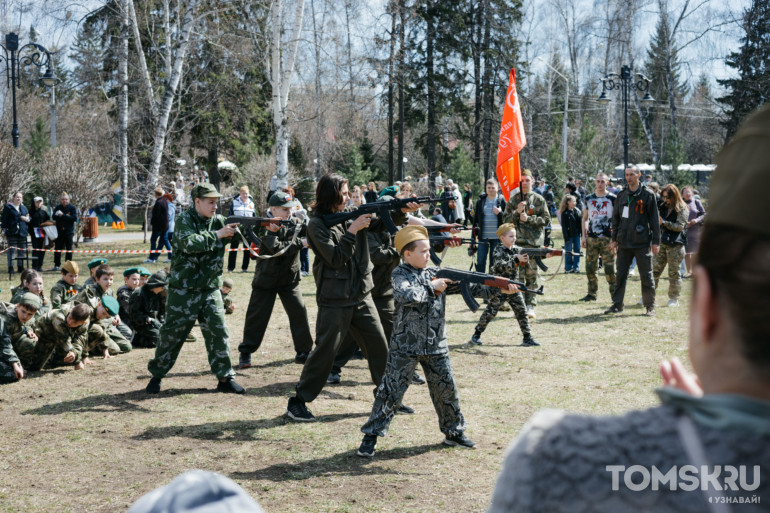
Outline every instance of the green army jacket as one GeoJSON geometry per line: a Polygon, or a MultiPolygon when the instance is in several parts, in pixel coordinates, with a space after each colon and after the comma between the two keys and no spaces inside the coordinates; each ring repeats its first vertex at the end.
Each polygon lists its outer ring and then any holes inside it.
{"type": "Polygon", "coordinates": [[[229,241],[225,239],[219,239],[215,232],[225,226],[225,217],[218,214],[209,219],[203,217],[192,207],[185,211],[177,218],[172,241],[173,256],[170,269],[169,280],[169,287],[187,289],[208,290],[220,288],[222,284],[222,279],[225,245],[229,241]]]}
{"type": "Polygon", "coordinates": [[[505,222],[512,222],[516,227],[517,237],[517,243],[523,246],[541,247],[544,243],[544,228],[550,224],[550,216],[545,199],[540,195],[534,192],[524,194],[520,191],[511,196],[506,208],[504,216],[505,222]],[[527,221],[522,221],[518,209],[518,204],[523,201],[526,205],[527,221]]]}

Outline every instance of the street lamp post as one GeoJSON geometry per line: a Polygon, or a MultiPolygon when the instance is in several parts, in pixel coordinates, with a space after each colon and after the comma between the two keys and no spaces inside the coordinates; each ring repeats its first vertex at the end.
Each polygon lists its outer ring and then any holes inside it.
{"type": "MultiPolygon", "coordinates": [[[[541,61],[553,71],[565,80],[565,88],[564,111],[563,116],[562,139],[562,162],[567,162],[567,142],[568,120],[569,92],[569,79],[555,68],[549,64],[543,58],[538,56],[537,59],[541,61]]],[[[550,100],[550,93],[549,98],[550,100]]],[[[550,104],[549,109],[550,111],[550,104]]]]}
{"type": "Polygon", "coordinates": [[[54,148],[56,147],[56,102],[55,90],[59,80],[53,73],[52,69],[49,67],[40,79],[41,84],[50,90],[51,130],[51,147],[54,148]]]}
{"type": "Polygon", "coordinates": [[[633,75],[630,66],[624,65],[621,69],[621,74],[610,73],[601,79],[602,85],[602,92],[597,101],[604,104],[608,103],[612,100],[607,95],[607,91],[616,90],[620,90],[624,113],[624,137],[623,141],[624,151],[624,169],[628,168],[629,162],[628,155],[629,147],[628,124],[628,106],[630,95],[632,91],[644,92],[643,102],[655,102],[654,98],[649,94],[650,80],[643,75],[638,73],[633,75]]]}
{"type": "Polygon", "coordinates": [[[52,69],[53,64],[50,52],[44,47],[36,43],[29,43],[19,48],[19,39],[17,33],[8,33],[5,39],[5,45],[0,44],[3,52],[0,58],[5,60],[8,85],[12,91],[12,100],[13,122],[11,133],[14,147],[18,148],[19,136],[16,101],[16,90],[19,86],[18,82],[20,67],[33,64],[39,68],[47,67],[46,71],[41,80],[47,87],[52,87],[57,81],[52,69]],[[21,56],[25,50],[29,51],[29,55],[21,56]]]}

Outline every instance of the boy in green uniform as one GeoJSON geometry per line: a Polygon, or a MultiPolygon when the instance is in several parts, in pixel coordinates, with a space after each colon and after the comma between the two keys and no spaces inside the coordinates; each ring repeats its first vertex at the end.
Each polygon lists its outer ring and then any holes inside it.
{"type": "Polygon", "coordinates": [[[78,263],[68,259],[61,267],[62,278],[50,289],[50,296],[51,308],[55,309],[72,300],[82,288],[77,282],[79,275],[79,268],[78,263]]]}
{"type": "Polygon", "coordinates": [[[110,266],[103,264],[96,268],[94,275],[96,283],[86,286],[72,301],[76,303],[87,303],[93,310],[91,322],[88,329],[89,335],[89,349],[101,351],[106,358],[121,353],[129,352],[132,347],[129,340],[132,335],[131,330],[121,323],[119,313],[119,304],[112,295],[111,287],[113,282],[114,272],[110,266]],[[105,304],[105,298],[109,298],[113,300],[105,304]],[[129,339],[124,335],[124,331],[129,332],[129,339]],[[116,306],[112,309],[113,301],[116,306]],[[107,313],[99,314],[103,310],[107,313]],[[104,308],[99,310],[100,305],[104,308]]]}
{"type": "Polygon", "coordinates": [[[152,274],[149,270],[144,267],[139,267],[139,278],[140,276],[138,288],[139,287],[141,287],[145,285],[152,274]]]}
{"type": "Polygon", "coordinates": [[[134,290],[139,287],[140,279],[140,269],[137,267],[127,268],[123,273],[124,279],[124,285],[119,288],[115,294],[120,306],[119,314],[122,324],[124,324],[133,331],[136,329],[132,326],[130,312],[130,298],[134,290]]]}
{"type": "Polygon", "coordinates": [[[222,296],[223,303],[225,310],[225,314],[229,315],[233,313],[235,309],[235,305],[229,295],[233,288],[234,284],[233,280],[229,278],[225,278],[222,285],[220,289],[222,296]]]}
{"type": "Polygon", "coordinates": [[[150,277],[145,286],[135,289],[131,295],[130,302],[130,308],[131,320],[135,333],[132,343],[133,347],[156,348],[159,338],[160,329],[165,319],[165,304],[168,281],[165,271],[158,271],[150,277]]]}
{"type": "Polygon", "coordinates": [[[25,368],[29,368],[29,357],[38,339],[31,328],[30,324],[41,304],[39,296],[28,292],[20,296],[18,302],[14,305],[0,304],[0,383],[6,383],[20,380],[26,376],[25,368]],[[22,361],[26,355],[26,361],[22,361]]]}
{"type": "Polygon", "coordinates": [[[4,319],[0,315],[0,384],[10,383],[21,380],[25,377],[25,372],[12,346],[11,338],[7,332],[4,319]]]}
{"type": "Polygon", "coordinates": [[[229,334],[226,324],[221,291],[225,243],[235,234],[235,225],[226,225],[224,217],[216,213],[218,200],[221,195],[211,183],[196,184],[191,192],[193,207],[182,213],[176,221],[172,247],[174,258],[172,259],[166,305],[166,320],[160,331],[160,338],[156,347],[155,357],[148,362],[148,370],[153,375],[145,391],[150,394],[159,394],[162,379],[172,368],[190,331],[197,319],[204,337],[210,366],[219,381],[217,391],[244,394],[245,390],[233,380],[235,374],[230,357],[229,334]]]}
{"type": "MultiPolygon", "coordinates": [[[[267,227],[268,233],[262,240],[258,255],[270,257],[258,259],[252,284],[252,291],[246,313],[242,342],[238,348],[240,355],[239,363],[241,368],[251,367],[251,355],[260,348],[278,295],[289,319],[291,333],[296,354],[294,362],[304,364],[313,345],[307,313],[299,286],[301,278],[299,257],[303,244],[302,240],[306,233],[306,225],[294,221],[292,225],[284,226],[273,224],[267,227]]],[[[283,191],[277,191],[270,197],[269,204],[272,215],[284,220],[288,220],[295,203],[290,194],[283,191]]]]}
{"type": "Polygon", "coordinates": [[[69,302],[43,316],[36,319],[34,325],[34,330],[38,340],[37,345],[41,347],[36,351],[39,356],[38,364],[41,369],[45,364],[50,359],[54,365],[65,364],[74,364],[75,370],[83,370],[86,364],[91,363],[88,357],[88,334],[89,320],[92,313],[91,307],[85,303],[76,304],[69,302]],[[48,350],[42,348],[49,348],[54,353],[52,358],[50,353],[45,357],[48,350]]]}
{"type": "Polygon", "coordinates": [[[89,271],[89,278],[87,278],[83,285],[83,289],[89,285],[95,284],[96,280],[95,273],[97,268],[102,265],[106,265],[109,261],[105,258],[94,258],[87,264],[89,271]]]}

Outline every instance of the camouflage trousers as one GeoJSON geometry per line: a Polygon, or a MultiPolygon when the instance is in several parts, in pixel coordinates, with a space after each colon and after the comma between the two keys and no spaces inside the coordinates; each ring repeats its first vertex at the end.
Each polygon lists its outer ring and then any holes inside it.
{"type": "Polygon", "coordinates": [[[198,320],[204,339],[211,371],[220,379],[235,376],[230,357],[229,332],[226,323],[222,297],[219,289],[203,290],[196,290],[177,288],[168,288],[165,322],[160,330],[160,337],[155,350],[155,357],[148,362],[148,370],[154,377],[163,378],[173,366],[192,328],[198,320]]]}
{"type": "Polygon", "coordinates": [[[56,339],[52,337],[48,338],[38,337],[37,341],[30,340],[29,338],[24,337],[24,342],[14,345],[14,349],[23,367],[27,370],[41,370],[51,358],[57,348],[61,350],[65,356],[67,351],[71,350],[71,346],[64,347],[57,343],[56,339]]]}
{"type": "Polygon", "coordinates": [[[131,342],[125,338],[117,326],[112,325],[112,318],[97,321],[90,324],[88,330],[88,348],[89,352],[100,353],[107,349],[110,355],[115,355],[123,353],[130,352],[132,348],[131,342]]]}
{"type": "Polygon", "coordinates": [[[526,310],[523,294],[519,292],[509,295],[505,295],[500,292],[495,292],[489,299],[489,303],[480,318],[475,330],[479,334],[484,332],[488,325],[496,316],[501,306],[505,303],[510,305],[514,313],[524,337],[532,336],[526,310]]]}
{"type": "Polygon", "coordinates": [[[0,384],[11,383],[18,381],[15,374],[12,364],[4,361],[0,359],[0,384]]]}
{"type": "Polygon", "coordinates": [[[438,416],[440,430],[447,436],[455,436],[465,431],[466,427],[464,418],[460,410],[459,399],[448,354],[415,355],[395,351],[388,354],[384,377],[376,392],[371,414],[368,420],[360,430],[367,435],[386,436],[397,407],[401,404],[403,396],[410,384],[418,362],[421,364],[434,407],[438,416]]]}
{"type": "MultiPolygon", "coordinates": [[[[534,258],[530,258],[526,265],[522,266],[519,271],[520,278],[524,281],[527,288],[535,290],[539,288],[540,284],[540,271],[534,258]]],[[[537,306],[537,295],[533,293],[524,293],[524,299],[527,306],[537,306]]],[[[531,246],[522,244],[521,247],[530,248],[534,248],[538,246],[531,246]]]]}
{"type": "Polygon", "coordinates": [[[669,288],[668,293],[669,299],[678,299],[681,291],[682,283],[680,268],[681,263],[685,255],[685,250],[684,245],[680,244],[672,245],[661,244],[660,249],[658,254],[653,256],[653,275],[655,282],[655,288],[657,289],[659,279],[664,269],[668,264],[669,288]]]}
{"type": "Polygon", "coordinates": [[[611,240],[606,237],[588,237],[586,243],[586,251],[585,266],[588,283],[588,296],[597,297],[598,289],[598,262],[600,256],[603,264],[605,278],[609,286],[610,296],[614,292],[616,276],[615,275],[615,256],[609,246],[611,240]]]}

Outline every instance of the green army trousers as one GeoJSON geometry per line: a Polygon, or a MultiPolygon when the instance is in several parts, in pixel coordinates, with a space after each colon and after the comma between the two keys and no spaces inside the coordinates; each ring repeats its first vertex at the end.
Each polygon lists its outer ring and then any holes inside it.
{"type": "Polygon", "coordinates": [[[187,337],[197,320],[204,338],[210,367],[213,373],[220,379],[235,376],[230,356],[229,334],[225,319],[223,300],[219,289],[201,290],[174,288],[168,288],[166,308],[166,319],[160,330],[160,337],[155,350],[155,357],[148,362],[148,370],[155,378],[163,378],[174,365],[187,337]]]}

